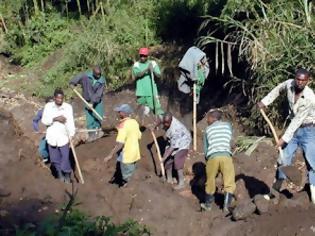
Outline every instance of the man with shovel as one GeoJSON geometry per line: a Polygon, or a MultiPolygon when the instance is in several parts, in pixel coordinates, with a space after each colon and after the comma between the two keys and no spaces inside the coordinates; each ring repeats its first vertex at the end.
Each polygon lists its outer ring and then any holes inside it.
{"type": "Polygon", "coordinates": [[[172,177],[173,167],[177,171],[178,179],[178,185],[174,187],[175,190],[179,190],[185,187],[184,178],[184,164],[187,157],[190,145],[192,140],[191,135],[188,129],[170,113],[165,113],[163,116],[163,125],[166,132],[166,136],[168,140],[168,146],[167,146],[163,156],[162,161],[165,162],[165,166],[167,177],[167,182],[173,184],[173,175],[172,177]]]}
{"type": "Polygon", "coordinates": [[[55,169],[57,173],[57,178],[62,181],[66,183],[71,183],[71,172],[72,170],[69,158],[69,144],[75,133],[75,129],[72,106],[69,104],[64,102],[64,92],[60,89],[56,89],[54,93],[54,101],[50,102],[45,105],[42,117],[42,123],[48,127],[46,133],[46,138],[48,145],[49,154],[51,163],[55,169]]]}
{"type": "Polygon", "coordinates": [[[137,102],[142,110],[141,119],[142,121],[144,117],[148,115],[151,110],[155,115],[159,115],[164,114],[160,104],[158,97],[158,93],[156,84],[153,78],[161,78],[161,74],[160,69],[157,63],[153,60],[148,60],[149,52],[149,48],[140,48],[139,51],[140,60],[134,63],[132,70],[133,77],[136,79],[136,90],[137,102]]]}
{"type": "Polygon", "coordinates": [[[129,104],[122,104],[114,108],[120,120],[117,126],[118,134],[117,133],[116,144],[114,148],[113,148],[108,156],[104,158],[104,163],[108,162],[117,152],[118,156],[117,160],[119,163],[123,181],[121,184],[122,187],[125,187],[131,178],[135,171],[137,162],[141,159],[139,142],[141,138],[141,134],[138,122],[130,117],[133,111],[129,104]]]}
{"type": "Polygon", "coordinates": [[[291,121],[283,136],[278,140],[277,147],[283,148],[283,156],[279,158],[278,163],[279,164],[276,176],[276,181],[273,185],[272,188],[278,192],[280,191],[283,180],[287,177],[281,168],[291,165],[295,153],[298,147],[301,147],[304,153],[304,156],[309,165],[308,173],[311,195],[311,200],[315,205],[315,147],[314,143],[315,139],[315,96],[313,90],[307,86],[311,77],[310,72],[305,69],[298,69],[296,72],[294,81],[292,78],[281,83],[277,86],[265,97],[257,104],[260,109],[263,109],[274,101],[279,96],[280,92],[285,90],[287,94],[287,97],[290,109],[290,115],[291,121]]]}
{"type": "Polygon", "coordinates": [[[103,119],[104,115],[103,96],[106,83],[104,76],[103,77],[101,73],[101,69],[99,66],[95,66],[92,70],[84,73],[79,74],[70,81],[70,86],[73,88],[79,84],[82,86],[82,93],[83,97],[88,104],[84,108],[86,116],[86,126],[88,130],[100,130],[98,131],[89,131],[89,135],[88,142],[91,142],[103,136],[103,131],[101,131],[101,126],[102,128],[100,117],[103,119]],[[99,114],[98,116],[91,110],[93,109],[99,114]]]}

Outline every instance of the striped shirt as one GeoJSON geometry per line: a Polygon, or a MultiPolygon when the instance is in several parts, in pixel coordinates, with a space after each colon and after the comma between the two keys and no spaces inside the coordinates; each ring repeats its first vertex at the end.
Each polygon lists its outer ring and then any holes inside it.
{"type": "Polygon", "coordinates": [[[204,151],[206,156],[206,160],[217,156],[230,156],[232,155],[231,151],[232,129],[232,125],[228,122],[219,121],[215,121],[215,122],[207,127],[205,131],[204,138],[204,151]]]}

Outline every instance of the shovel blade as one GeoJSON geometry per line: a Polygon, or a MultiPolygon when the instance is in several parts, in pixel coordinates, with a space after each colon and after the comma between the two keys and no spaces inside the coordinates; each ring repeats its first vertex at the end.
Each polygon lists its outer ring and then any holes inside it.
{"type": "Polygon", "coordinates": [[[286,176],[289,181],[298,186],[300,186],[302,182],[302,175],[301,171],[296,168],[297,167],[291,166],[283,166],[279,168],[286,176]]]}

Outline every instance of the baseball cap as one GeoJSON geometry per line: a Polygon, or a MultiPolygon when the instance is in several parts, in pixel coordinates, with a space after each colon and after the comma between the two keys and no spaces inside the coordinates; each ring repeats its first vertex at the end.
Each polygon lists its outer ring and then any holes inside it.
{"type": "Polygon", "coordinates": [[[140,48],[139,51],[139,55],[143,55],[148,56],[149,52],[149,49],[147,48],[140,48]]]}
{"type": "Polygon", "coordinates": [[[132,107],[128,104],[123,104],[116,106],[114,109],[114,111],[119,112],[125,112],[123,113],[129,114],[133,113],[133,111],[132,107]]]}

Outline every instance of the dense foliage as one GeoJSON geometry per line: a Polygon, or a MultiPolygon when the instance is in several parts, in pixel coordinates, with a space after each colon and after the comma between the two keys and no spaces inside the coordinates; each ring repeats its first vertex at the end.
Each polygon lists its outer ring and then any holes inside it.
{"type": "MultiPolygon", "coordinates": [[[[229,79],[228,84],[233,89],[239,89],[248,98],[247,113],[251,118],[244,120],[246,124],[253,128],[261,127],[257,119],[261,119],[256,109],[253,105],[265,95],[277,84],[289,78],[294,78],[294,73],[296,69],[302,67],[314,71],[315,45],[315,23],[313,18],[314,10],[314,6],[311,1],[305,0],[285,0],[269,1],[257,0],[253,1],[247,0],[229,0],[226,3],[220,15],[216,17],[207,15],[201,27],[201,31],[208,31],[205,35],[200,38],[199,43],[204,46],[209,45],[216,45],[216,51],[214,60],[218,69],[220,63],[222,73],[229,71],[229,79]],[[245,61],[247,65],[242,72],[238,72],[239,77],[233,73],[233,62],[236,64],[241,61],[245,61]],[[218,35],[217,29],[223,30],[224,34],[218,35]],[[235,60],[233,57],[239,57],[235,60]]],[[[277,112],[279,103],[277,103],[271,110],[272,118],[276,121],[283,119],[283,112],[277,112]]]]}

